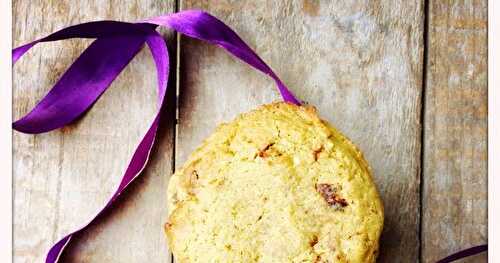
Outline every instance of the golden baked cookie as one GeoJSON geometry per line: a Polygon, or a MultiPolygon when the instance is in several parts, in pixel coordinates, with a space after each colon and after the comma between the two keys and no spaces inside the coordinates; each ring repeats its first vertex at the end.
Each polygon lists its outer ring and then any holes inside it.
{"type": "Polygon", "coordinates": [[[370,169],[359,150],[345,137],[334,128],[318,117],[314,108],[283,103],[273,103],[241,115],[228,124],[222,124],[189,158],[182,168],[173,175],[168,186],[169,216],[165,229],[170,249],[178,263],[205,262],[375,262],[383,223],[383,207],[372,179],[370,169]]]}

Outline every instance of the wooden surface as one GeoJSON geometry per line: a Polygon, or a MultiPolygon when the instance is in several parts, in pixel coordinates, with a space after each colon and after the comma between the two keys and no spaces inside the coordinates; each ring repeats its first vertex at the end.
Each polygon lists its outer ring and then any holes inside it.
{"type": "MultiPolygon", "coordinates": [[[[405,5],[384,1],[360,3],[356,5],[344,5],[340,2],[326,1],[229,1],[219,2],[194,0],[182,2],[181,8],[204,8],[230,24],[259,53],[293,90],[297,96],[316,106],[321,116],[337,127],[360,147],[374,171],[376,182],[384,202],[386,226],[382,237],[380,262],[409,262],[418,257],[419,235],[420,114],[422,81],[423,27],[423,4],[417,1],[404,1],[405,5]],[[249,12],[240,13],[244,9],[249,12]]],[[[272,81],[213,46],[182,38],[180,68],[181,96],[176,165],[181,164],[189,153],[213,130],[217,123],[229,120],[239,113],[255,108],[259,104],[280,100],[272,81]]]]}
{"type": "MultiPolygon", "coordinates": [[[[202,8],[216,15],[232,27],[261,55],[298,97],[316,106],[322,117],[336,126],[362,149],[375,174],[375,180],[384,201],[386,216],[378,262],[431,262],[456,250],[486,242],[486,1],[444,3],[432,0],[427,12],[423,0],[403,1],[320,1],[306,0],[266,1],[262,0],[216,1],[187,0],[171,1],[68,1],[18,1],[14,2],[14,46],[19,45],[63,26],[96,19],[134,20],[179,9],[202,8]],[[424,18],[428,16],[428,60],[424,59],[424,18]]],[[[154,113],[155,79],[154,66],[146,50],[139,55],[87,115],[75,124],[61,130],[35,136],[14,133],[14,248],[15,262],[41,262],[51,243],[89,218],[103,205],[121,176],[133,150],[146,128],[145,119],[151,119],[154,113]]],[[[174,164],[179,167],[196,146],[220,123],[261,104],[281,99],[271,80],[215,47],[182,37],[179,46],[178,123],[175,136],[170,114],[166,114],[159,145],[152,155],[152,162],[143,177],[104,220],[95,225],[65,257],[65,262],[171,262],[161,228],[165,215],[165,189],[174,164]]],[[[76,40],[55,44],[43,44],[32,51],[16,65],[14,75],[14,118],[27,113],[89,41],[76,40]]],[[[167,40],[174,46],[173,34],[165,34],[167,40]]],[[[486,257],[479,257],[473,262],[485,262],[486,257]]]]}
{"type": "MultiPolygon", "coordinates": [[[[487,1],[450,1],[432,0],[429,7],[429,39],[427,77],[425,99],[425,120],[424,178],[423,204],[422,253],[423,258],[432,262],[443,256],[467,247],[487,243],[487,75],[487,1]]],[[[463,262],[487,262],[486,253],[479,256],[463,262]]]]}

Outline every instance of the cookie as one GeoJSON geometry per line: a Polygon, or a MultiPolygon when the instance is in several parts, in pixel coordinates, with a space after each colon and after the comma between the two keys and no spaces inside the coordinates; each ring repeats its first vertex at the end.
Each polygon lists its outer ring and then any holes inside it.
{"type": "Polygon", "coordinates": [[[169,215],[165,230],[170,250],[178,263],[210,262],[375,262],[383,223],[383,207],[372,178],[370,169],[359,150],[342,134],[326,122],[320,119],[313,107],[298,106],[282,102],[262,106],[255,110],[241,115],[228,124],[223,124],[190,156],[186,162],[171,178],[168,188],[168,205],[169,215]]]}

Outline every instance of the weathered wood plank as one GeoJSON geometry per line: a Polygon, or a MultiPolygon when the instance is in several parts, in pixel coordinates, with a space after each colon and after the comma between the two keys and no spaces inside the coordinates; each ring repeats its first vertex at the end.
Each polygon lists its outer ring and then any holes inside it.
{"type": "MultiPolygon", "coordinates": [[[[182,0],[181,9],[202,8],[218,16],[235,29],[268,62],[299,97],[317,106],[322,116],[336,126],[361,147],[374,170],[376,182],[380,190],[386,208],[386,222],[381,247],[380,262],[413,262],[418,258],[419,238],[419,211],[420,123],[423,50],[423,1],[280,1],[201,1],[182,0]]],[[[258,105],[280,99],[271,80],[231,57],[218,48],[182,37],[181,45],[179,125],[176,152],[176,165],[180,165],[202,140],[212,132],[217,123],[230,120],[237,114],[254,108],[258,105]]]]}
{"type": "MultiPolygon", "coordinates": [[[[422,245],[422,262],[434,262],[439,258],[470,246],[485,243],[487,239],[487,0],[442,1],[431,0],[429,8],[429,24],[427,76],[425,96],[424,175],[422,245]]],[[[488,257],[484,254],[463,262],[486,262],[488,257]]]]}
{"type": "MultiPolygon", "coordinates": [[[[136,146],[146,130],[155,113],[156,91],[156,71],[148,51],[143,50],[83,119],[75,124],[61,130],[35,136],[14,133],[14,262],[44,262],[45,255],[51,245],[65,234],[86,222],[102,207],[117,185],[136,146]]],[[[154,150],[151,163],[144,175],[121,200],[115,209],[85,235],[79,238],[78,245],[70,248],[63,262],[170,262],[170,256],[162,232],[162,224],[166,218],[165,191],[167,182],[165,176],[172,170],[173,142],[173,122],[168,122],[160,131],[159,146],[154,150]]],[[[175,0],[165,1],[104,1],[100,0],[78,1],[23,1],[16,0],[13,5],[14,45],[19,45],[71,24],[99,19],[110,19],[131,21],[175,10],[175,0]]],[[[14,117],[18,118],[30,110],[90,41],[72,40],[54,44],[42,44],[31,51],[14,67],[14,117]]],[[[173,38],[174,34],[167,34],[168,38],[173,38]]]]}

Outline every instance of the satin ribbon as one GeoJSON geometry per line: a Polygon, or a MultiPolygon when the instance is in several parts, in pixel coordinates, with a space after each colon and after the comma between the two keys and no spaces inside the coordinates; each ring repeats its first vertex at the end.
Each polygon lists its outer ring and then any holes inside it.
{"type": "Polygon", "coordinates": [[[189,10],[167,15],[160,16],[133,23],[110,21],[100,21],[85,23],[65,28],[50,35],[17,48],[13,50],[12,57],[14,63],[31,48],[40,42],[48,42],[76,38],[96,38],[89,46],[61,77],[45,97],[26,115],[13,124],[13,128],[21,132],[33,134],[47,132],[64,126],[74,121],[88,110],[141,49],[144,44],[148,46],[156,66],[158,86],[158,110],[152,123],[136,149],[121,181],[118,187],[109,200],[99,213],[84,226],[62,238],[49,251],[46,258],[46,263],[53,263],[58,262],[63,251],[74,235],[86,230],[90,224],[99,219],[105,211],[109,209],[119,196],[135,178],[140,175],[146,164],[155,141],[161,111],[164,105],[167,86],[169,67],[168,51],[163,39],[155,29],[159,26],[164,26],[190,37],[206,41],[221,47],[230,53],[273,79],[281,95],[285,101],[299,105],[301,104],[273,71],[235,32],[221,21],[208,13],[196,10],[189,10]]]}
{"type": "Polygon", "coordinates": [[[446,257],[436,262],[437,263],[447,263],[471,256],[487,251],[488,248],[487,245],[478,245],[480,246],[476,246],[466,249],[462,250],[446,257]]]}
{"type": "Polygon", "coordinates": [[[123,177],[118,187],[107,203],[98,214],[84,226],[62,238],[50,249],[46,258],[46,263],[53,263],[58,261],[66,246],[74,235],[86,230],[89,225],[100,217],[104,212],[110,208],[117,198],[141,172],[145,166],[154,143],[159,122],[159,116],[164,103],[167,86],[167,80],[169,69],[169,62],[168,51],[163,39],[154,29],[158,26],[169,27],[185,35],[217,45],[265,74],[269,75],[275,81],[284,100],[296,104],[300,103],[271,69],[235,32],[222,22],[209,14],[202,11],[191,10],[168,15],[161,16],[142,21],[138,23],[130,23],[114,21],[100,21],[81,24],[63,29],[43,38],[14,49],[12,56],[14,63],[31,48],[38,43],[62,40],[72,38],[97,38],[68,69],[44,98],[35,106],[33,110],[13,124],[14,129],[26,133],[36,134],[54,130],[70,123],[86,112],[134,57],[146,42],[156,65],[158,82],[158,110],[153,122],[135,151],[123,177]]]}

